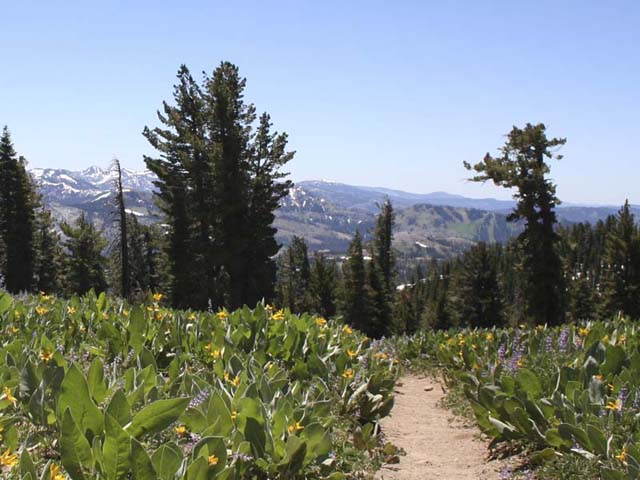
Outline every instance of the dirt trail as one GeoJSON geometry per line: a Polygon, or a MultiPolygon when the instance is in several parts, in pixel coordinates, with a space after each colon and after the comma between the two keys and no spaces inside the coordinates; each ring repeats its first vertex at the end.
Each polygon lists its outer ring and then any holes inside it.
{"type": "Polygon", "coordinates": [[[444,395],[439,384],[432,379],[414,376],[406,376],[400,380],[391,416],[381,423],[388,440],[405,451],[407,456],[401,456],[398,464],[385,465],[376,475],[377,480],[442,480],[446,479],[467,480],[499,480],[499,471],[503,466],[502,462],[486,461],[487,451],[486,444],[477,439],[478,430],[464,427],[452,417],[451,413],[439,406],[438,402],[444,395]]]}

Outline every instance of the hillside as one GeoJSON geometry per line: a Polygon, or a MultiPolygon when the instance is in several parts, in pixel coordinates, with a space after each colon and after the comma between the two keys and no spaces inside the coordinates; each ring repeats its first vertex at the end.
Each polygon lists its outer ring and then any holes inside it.
{"type": "MultiPolygon", "coordinates": [[[[476,199],[440,192],[420,194],[375,187],[363,187],[325,181],[302,181],[297,184],[283,201],[276,218],[277,236],[279,241],[285,244],[295,235],[305,237],[311,250],[325,250],[338,253],[345,251],[356,228],[366,235],[373,225],[378,205],[388,198],[392,201],[397,213],[396,246],[402,253],[410,256],[443,258],[463,250],[477,241],[502,242],[518,232],[518,228],[506,222],[505,214],[513,206],[513,202],[488,198],[476,199]]],[[[82,171],[72,171],[60,169],[33,169],[31,173],[38,184],[46,203],[58,219],[70,221],[84,211],[92,221],[105,226],[107,232],[112,224],[114,175],[111,170],[91,167],[82,171]]],[[[143,222],[158,222],[160,218],[153,194],[155,176],[149,172],[137,172],[123,168],[123,185],[129,210],[143,222]]],[[[558,209],[558,217],[564,222],[596,221],[616,212],[618,207],[597,207],[569,205],[558,209]]],[[[640,209],[634,207],[635,214],[640,213],[640,209]]]]}

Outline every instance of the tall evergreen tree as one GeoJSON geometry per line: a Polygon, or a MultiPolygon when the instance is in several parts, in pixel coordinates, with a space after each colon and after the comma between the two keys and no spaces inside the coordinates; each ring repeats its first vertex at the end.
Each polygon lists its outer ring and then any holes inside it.
{"type": "Polygon", "coordinates": [[[35,221],[35,194],[31,180],[26,170],[26,160],[22,157],[18,157],[13,146],[8,129],[5,125],[0,141],[0,233],[4,250],[4,263],[1,268],[7,290],[14,293],[31,290],[33,286],[35,255],[33,240],[35,221]]]}
{"type": "Polygon", "coordinates": [[[310,288],[311,274],[307,245],[304,239],[295,235],[283,255],[280,267],[279,282],[278,288],[280,304],[284,307],[289,308],[292,312],[301,313],[308,311],[312,308],[313,299],[310,288]]]}
{"type": "Polygon", "coordinates": [[[144,135],[161,154],[160,158],[145,157],[148,168],[158,176],[158,198],[170,226],[168,252],[173,280],[172,294],[175,305],[203,308],[211,301],[215,306],[224,303],[233,308],[272,295],[275,278],[275,266],[273,258],[279,247],[274,238],[273,213],[290,186],[290,182],[282,182],[280,168],[293,157],[293,153],[286,152],[287,134],[271,133],[269,115],[263,115],[255,133],[255,107],[244,102],[243,95],[246,82],[239,75],[237,66],[224,62],[199,85],[184,65],[180,68],[174,94],[175,105],[164,104],[164,113],[158,113],[164,128],[145,129],[144,135]]]}
{"type": "Polygon", "coordinates": [[[638,319],[640,315],[640,239],[634,216],[631,212],[628,200],[619,212],[605,242],[603,261],[604,268],[602,286],[602,314],[611,315],[620,312],[638,319]]]}
{"type": "Polygon", "coordinates": [[[366,269],[364,260],[362,238],[359,231],[357,230],[349,247],[348,257],[343,265],[343,286],[341,312],[349,324],[369,335],[375,333],[371,327],[371,309],[370,292],[367,283],[366,269]]]}
{"type": "Polygon", "coordinates": [[[105,291],[107,287],[105,268],[106,260],[102,252],[106,247],[107,243],[91,222],[87,220],[86,216],[83,212],[76,221],[74,227],[66,223],[61,223],[61,228],[64,235],[64,247],[66,251],[65,262],[65,279],[67,292],[81,295],[93,289],[97,292],[105,291]]]}
{"type": "Polygon", "coordinates": [[[313,311],[324,317],[329,318],[335,316],[337,309],[336,300],[338,280],[335,261],[326,259],[323,253],[315,253],[311,268],[310,290],[311,290],[313,305],[313,311]]]}
{"type": "Polygon", "coordinates": [[[51,212],[43,206],[37,212],[36,216],[35,245],[36,256],[35,267],[35,277],[37,290],[48,293],[58,293],[61,287],[62,255],[59,236],[55,229],[55,224],[51,212]]]}
{"type": "Polygon", "coordinates": [[[129,298],[131,293],[131,279],[128,232],[127,231],[128,226],[122,181],[122,169],[119,161],[116,157],[113,162],[116,175],[115,180],[115,195],[117,211],[118,238],[119,237],[118,245],[120,264],[120,292],[123,298],[129,298]]]}
{"type": "Polygon", "coordinates": [[[452,324],[457,325],[484,328],[503,324],[503,315],[501,293],[499,288],[497,276],[496,263],[485,243],[481,242],[463,254],[460,267],[454,273],[447,297],[447,306],[452,324]]]}
{"type": "Polygon", "coordinates": [[[372,259],[368,271],[368,281],[371,292],[372,308],[371,328],[372,336],[377,337],[389,335],[393,329],[392,320],[392,309],[395,290],[394,282],[395,268],[395,262],[392,249],[393,235],[393,229],[395,218],[391,202],[387,199],[381,208],[375,226],[372,245],[372,259]]]}
{"type": "Polygon", "coordinates": [[[557,138],[547,139],[545,124],[527,124],[524,129],[513,127],[504,146],[501,150],[501,155],[496,157],[487,154],[482,161],[473,166],[465,162],[465,167],[478,173],[470,180],[484,182],[490,179],[495,184],[509,189],[516,188],[514,196],[517,202],[515,209],[507,218],[511,221],[524,221],[525,227],[518,240],[522,246],[523,257],[522,261],[523,291],[527,317],[538,324],[547,323],[556,324],[562,322],[564,318],[563,293],[564,289],[561,263],[556,249],[559,238],[554,229],[556,222],[555,208],[559,201],[555,194],[555,186],[546,176],[549,172],[549,166],[544,159],[562,158],[552,150],[565,144],[567,140],[557,138]]]}

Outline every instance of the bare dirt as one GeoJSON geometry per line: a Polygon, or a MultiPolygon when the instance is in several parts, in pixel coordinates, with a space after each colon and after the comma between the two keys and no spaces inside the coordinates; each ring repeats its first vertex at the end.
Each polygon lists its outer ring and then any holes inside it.
{"type": "Polygon", "coordinates": [[[382,421],[382,429],[389,441],[406,452],[406,456],[401,454],[399,463],[385,465],[376,475],[376,480],[442,480],[446,479],[469,480],[499,480],[499,471],[506,465],[501,462],[487,460],[487,444],[479,439],[479,430],[466,427],[448,411],[440,406],[440,400],[445,396],[441,386],[433,379],[413,375],[401,378],[396,391],[395,403],[390,417],[382,421]]]}

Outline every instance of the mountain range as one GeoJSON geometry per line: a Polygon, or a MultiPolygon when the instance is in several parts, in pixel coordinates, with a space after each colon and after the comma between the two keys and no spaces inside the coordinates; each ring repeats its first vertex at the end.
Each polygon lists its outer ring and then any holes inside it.
{"type": "MultiPolygon", "coordinates": [[[[345,252],[356,228],[366,235],[373,227],[379,204],[389,197],[396,211],[395,246],[404,254],[417,257],[444,258],[465,249],[477,241],[503,242],[519,232],[521,227],[505,220],[515,202],[488,198],[477,199],[441,192],[418,194],[378,187],[356,186],[327,181],[303,181],[296,184],[282,201],[275,218],[279,241],[286,244],[293,235],[304,237],[311,250],[321,250],[337,253],[345,252]]],[[[47,206],[59,220],[71,221],[84,211],[91,220],[103,226],[108,231],[113,222],[114,202],[113,188],[115,177],[113,170],[94,167],[81,171],[33,168],[30,172],[38,185],[47,206]]],[[[128,211],[145,223],[161,221],[160,213],[154,202],[154,186],[155,176],[151,173],[123,169],[123,184],[128,211]]],[[[558,208],[558,218],[563,222],[597,221],[617,212],[618,206],[590,206],[569,204],[558,208]]],[[[634,213],[639,214],[640,208],[634,205],[634,213]]]]}

